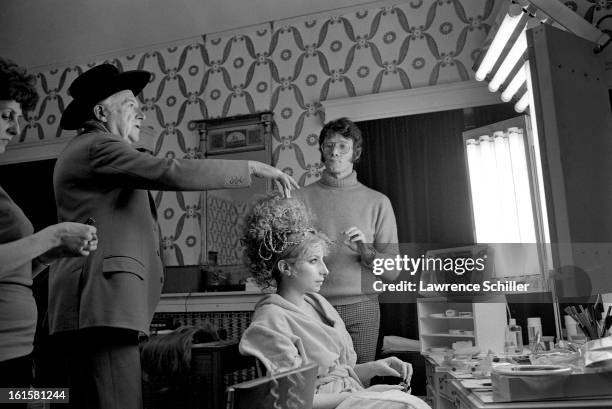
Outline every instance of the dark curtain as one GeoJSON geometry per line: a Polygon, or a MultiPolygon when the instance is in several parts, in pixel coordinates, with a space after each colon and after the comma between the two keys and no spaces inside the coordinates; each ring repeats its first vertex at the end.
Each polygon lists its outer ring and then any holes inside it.
{"type": "Polygon", "coordinates": [[[456,246],[473,243],[471,212],[469,205],[466,166],[462,143],[463,121],[462,109],[415,116],[392,118],[362,122],[358,124],[364,135],[363,157],[356,167],[359,180],[366,185],[387,195],[392,202],[397,219],[399,243],[432,243],[456,246]]]}
{"type": "Polygon", "coordinates": [[[503,103],[494,105],[470,108],[464,109],[464,129],[467,130],[484,126],[522,115],[517,113],[514,109],[513,103],[503,103]]]}
{"type": "Polygon", "coordinates": [[[56,159],[45,160],[19,163],[0,166],[0,185],[9,195],[12,199],[22,210],[33,225],[36,232],[52,224],[57,223],[57,214],[54,195],[53,184],[53,171],[56,159]]]}
{"type": "MultiPolygon", "coordinates": [[[[359,126],[364,136],[363,155],[361,161],[356,166],[359,180],[366,185],[387,195],[392,203],[397,220],[399,243],[417,243],[412,249],[419,255],[429,248],[431,242],[443,247],[452,247],[473,243],[473,238],[466,171],[462,142],[463,120],[463,110],[454,110],[420,115],[359,122],[359,126]]],[[[381,301],[381,335],[396,335],[417,339],[418,333],[416,307],[414,300],[401,303],[386,303],[382,294],[381,301]]]]}
{"type": "MultiPolygon", "coordinates": [[[[474,243],[472,216],[469,198],[469,187],[462,135],[464,130],[482,126],[513,117],[517,115],[510,104],[500,104],[491,106],[431,113],[418,115],[365,121],[357,124],[364,134],[363,154],[361,160],[355,167],[360,181],[366,185],[389,196],[396,215],[400,243],[411,243],[407,247],[417,256],[432,248],[455,247],[474,243]]],[[[401,303],[384,302],[390,299],[383,294],[381,298],[381,335],[396,335],[417,339],[418,334],[416,307],[414,300],[401,303]]]]}
{"type": "MultiPolygon", "coordinates": [[[[34,227],[34,231],[38,231],[50,225],[57,223],[57,214],[53,186],[53,171],[56,159],[45,160],[5,165],[0,166],[0,185],[23,211],[34,227]]],[[[35,385],[41,387],[51,385],[41,380],[41,368],[48,368],[48,376],[54,375],[54,371],[47,362],[51,354],[48,343],[49,333],[47,318],[48,284],[48,268],[34,278],[32,289],[36,302],[38,314],[37,328],[34,343],[34,358],[37,369],[35,376],[35,385]]]]}

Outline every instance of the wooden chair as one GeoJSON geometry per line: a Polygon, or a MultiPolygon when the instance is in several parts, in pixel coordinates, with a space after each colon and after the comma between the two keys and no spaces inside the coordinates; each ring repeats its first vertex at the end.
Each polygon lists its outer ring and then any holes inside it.
{"type": "Polygon", "coordinates": [[[278,408],[303,409],[312,409],[318,365],[314,362],[293,370],[278,373],[273,376],[267,376],[234,385],[227,388],[227,409],[274,409],[278,408]]]}

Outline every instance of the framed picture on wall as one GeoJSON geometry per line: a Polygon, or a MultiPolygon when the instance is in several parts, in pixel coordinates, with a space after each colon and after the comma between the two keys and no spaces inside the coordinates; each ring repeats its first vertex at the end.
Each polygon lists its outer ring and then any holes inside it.
{"type": "Polygon", "coordinates": [[[266,112],[257,114],[245,115],[233,117],[194,121],[201,136],[201,148],[204,156],[224,155],[230,153],[247,151],[266,150],[266,140],[265,136],[271,133],[272,112],[266,112]]]}

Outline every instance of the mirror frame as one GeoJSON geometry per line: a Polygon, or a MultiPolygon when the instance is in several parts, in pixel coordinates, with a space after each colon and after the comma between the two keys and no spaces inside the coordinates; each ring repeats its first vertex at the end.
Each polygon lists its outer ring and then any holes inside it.
{"type": "MultiPolygon", "coordinates": [[[[221,118],[204,119],[192,121],[199,135],[199,146],[201,158],[211,158],[222,159],[224,155],[242,152],[257,151],[265,151],[265,163],[270,164],[272,159],[272,138],[274,130],[273,112],[266,111],[258,113],[221,118]]],[[[200,198],[201,218],[201,252],[199,265],[208,265],[207,200],[208,192],[203,190],[200,198]]],[[[272,191],[272,181],[266,180],[266,193],[272,191]]]]}

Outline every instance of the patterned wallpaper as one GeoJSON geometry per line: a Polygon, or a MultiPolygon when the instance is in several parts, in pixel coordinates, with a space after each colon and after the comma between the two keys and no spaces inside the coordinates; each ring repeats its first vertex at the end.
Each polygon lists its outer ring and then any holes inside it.
{"type": "Polygon", "coordinates": [[[601,30],[610,34],[610,29],[612,29],[612,1],[608,0],[579,0],[575,1],[562,1],[565,5],[581,16],[590,23],[601,29],[601,30]]]}
{"type": "Polygon", "coordinates": [[[225,200],[208,194],[206,207],[208,224],[207,239],[207,250],[217,252],[218,262],[219,265],[225,265],[240,264],[242,261],[242,253],[240,245],[240,238],[242,237],[245,225],[244,221],[248,207],[248,203],[242,202],[225,200]]]}
{"type": "MultiPolygon", "coordinates": [[[[207,35],[182,45],[108,60],[122,69],[146,69],[155,74],[141,96],[147,118],[145,123],[153,127],[157,135],[155,155],[161,157],[196,158],[200,156],[197,134],[189,124],[190,120],[211,117],[221,117],[272,110],[278,129],[273,142],[273,163],[305,185],[319,178],[320,158],[317,149],[317,135],[324,120],[320,100],[361,95],[472,79],[471,67],[501,2],[489,0],[409,0],[394,6],[376,8],[290,23],[275,22],[232,36],[207,35]]],[[[165,262],[169,265],[197,264],[200,259],[200,195],[196,192],[156,192],[155,197],[162,230],[165,262]]],[[[67,89],[72,80],[93,64],[65,66],[39,73],[39,90],[42,96],[39,106],[29,119],[18,143],[57,138],[70,138],[74,133],[61,131],[58,126],[61,112],[70,100],[67,89]]],[[[610,10],[612,1],[581,1],[565,2],[588,19],[595,22],[610,10]]]]}

